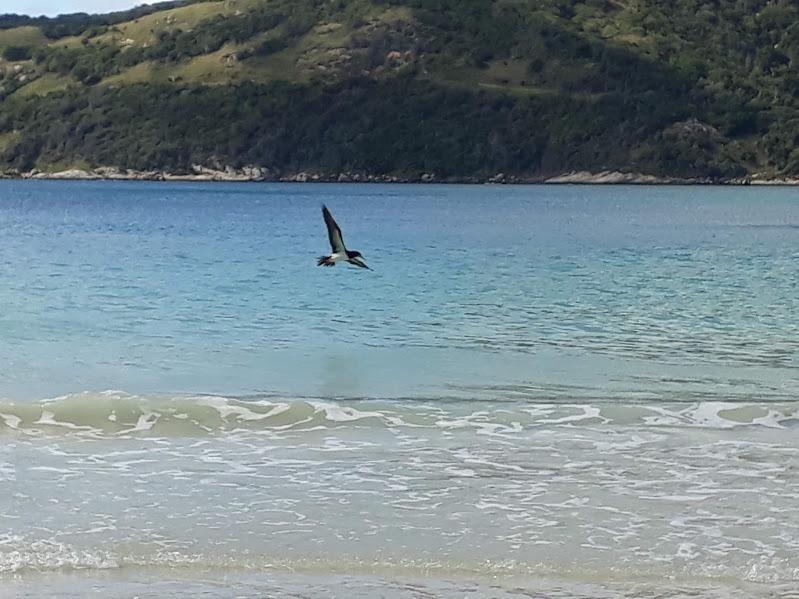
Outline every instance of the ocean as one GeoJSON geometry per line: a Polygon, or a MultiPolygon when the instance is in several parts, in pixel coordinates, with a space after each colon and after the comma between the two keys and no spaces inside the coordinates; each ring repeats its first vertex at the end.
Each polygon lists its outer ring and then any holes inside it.
{"type": "Polygon", "coordinates": [[[799,598],[799,190],[778,187],[498,186],[0,181],[0,597],[82,597],[611,598],[799,598]],[[343,266],[317,268],[316,257],[330,251],[319,206],[329,205],[350,249],[360,250],[373,271],[343,266]]]}

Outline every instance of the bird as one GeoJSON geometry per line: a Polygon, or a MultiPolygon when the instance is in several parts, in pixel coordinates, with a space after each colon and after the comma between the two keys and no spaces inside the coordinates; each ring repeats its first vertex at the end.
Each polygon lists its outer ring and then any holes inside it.
{"type": "Polygon", "coordinates": [[[338,262],[345,261],[355,266],[372,270],[366,264],[360,252],[347,250],[344,244],[341,230],[327,207],[323,203],[322,208],[322,213],[327,229],[332,252],[330,255],[318,257],[317,266],[334,266],[338,262]]]}

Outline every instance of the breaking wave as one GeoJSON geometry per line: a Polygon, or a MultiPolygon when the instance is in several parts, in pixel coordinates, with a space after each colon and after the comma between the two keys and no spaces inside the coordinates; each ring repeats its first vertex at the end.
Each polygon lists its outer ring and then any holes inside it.
{"type": "Polygon", "coordinates": [[[321,400],[312,398],[281,401],[273,399],[241,399],[207,395],[179,396],[138,396],[116,391],[78,393],[41,401],[21,402],[0,401],[0,434],[56,435],[71,434],[106,437],[137,435],[171,437],[221,434],[236,431],[298,432],[338,427],[380,427],[384,428],[425,427],[506,435],[543,427],[597,425],[622,426],[732,428],[746,426],[785,428],[799,427],[799,402],[745,402],[703,401],[671,404],[598,402],[586,403],[497,402],[487,407],[479,402],[423,400],[321,400]]]}

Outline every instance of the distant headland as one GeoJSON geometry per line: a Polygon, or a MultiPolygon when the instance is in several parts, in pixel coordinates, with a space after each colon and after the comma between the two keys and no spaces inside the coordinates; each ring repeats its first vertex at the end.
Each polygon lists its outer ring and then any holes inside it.
{"type": "Polygon", "coordinates": [[[463,3],[457,0],[178,0],[102,15],[75,14],[51,18],[0,14],[0,172],[25,177],[156,179],[608,183],[793,183],[799,176],[799,101],[795,74],[799,63],[799,37],[794,32],[799,10],[791,3],[771,3],[755,12],[745,0],[694,3],[481,0],[463,3]]]}

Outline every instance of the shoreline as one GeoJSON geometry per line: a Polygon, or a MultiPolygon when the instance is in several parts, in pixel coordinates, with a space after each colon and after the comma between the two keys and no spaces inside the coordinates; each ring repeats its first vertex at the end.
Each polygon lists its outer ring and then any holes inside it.
{"type": "Polygon", "coordinates": [[[113,167],[98,167],[90,170],[80,169],[69,169],[58,171],[40,171],[36,169],[26,172],[12,171],[0,172],[0,179],[23,180],[83,180],[170,181],[203,182],[282,182],[305,183],[389,183],[410,184],[431,183],[454,184],[550,184],[595,185],[599,184],[634,185],[716,185],[729,186],[744,185],[799,186],[799,178],[766,178],[755,175],[727,179],[706,177],[700,178],[662,177],[633,172],[609,171],[592,172],[588,171],[573,171],[553,176],[520,176],[501,173],[488,177],[439,177],[431,173],[425,173],[417,177],[405,177],[356,173],[318,173],[303,171],[285,174],[259,167],[227,168],[223,170],[194,166],[191,173],[180,173],[161,170],[143,171],[113,167]]]}

